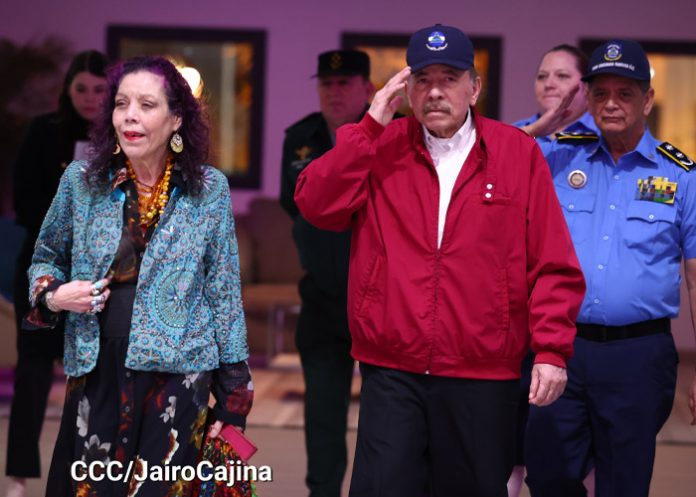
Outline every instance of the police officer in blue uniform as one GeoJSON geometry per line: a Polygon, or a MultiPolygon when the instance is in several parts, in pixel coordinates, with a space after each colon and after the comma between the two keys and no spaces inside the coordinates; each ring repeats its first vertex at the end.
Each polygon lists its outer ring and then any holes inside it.
{"type": "MultiPolygon", "coordinates": [[[[527,481],[533,497],[586,496],[582,481],[593,464],[596,470],[596,497],[647,497],[653,468],[656,435],[671,411],[676,383],[677,356],[669,322],[679,311],[680,262],[683,256],[692,313],[696,310],[696,177],[693,161],[671,144],[657,141],[645,127],[654,101],[654,91],[650,86],[650,66],[642,47],[634,41],[618,40],[603,44],[592,55],[584,79],[588,84],[588,107],[601,134],[577,132],[560,135],[546,156],[586,280],[587,290],[578,320],[574,356],[568,364],[568,382],[564,395],[549,407],[531,407],[526,442],[527,481]]],[[[691,386],[691,413],[696,416],[693,400],[696,387],[691,386]]]]}
{"type": "Polygon", "coordinates": [[[308,462],[306,481],[311,497],[339,497],[347,463],[346,429],[354,362],[350,354],[351,341],[347,323],[347,282],[350,245],[350,230],[338,233],[316,229],[301,216],[293,199],[297,177],[310,162],[334,147],[336,129],[343,124],[360,121],[374,89],[369,79],[370,61],[366,53],[353,50],[337,50],[321,53],[318,59],[317,84],[321,112],[311,113],[287,129],[283,147],[280,203],[293,219],[293,237],[297,246],[302,266],[306,272],[299,285],[302,304],[296,334],[296,344],[300,355],[305,382],[305,439],[308,462]]]}

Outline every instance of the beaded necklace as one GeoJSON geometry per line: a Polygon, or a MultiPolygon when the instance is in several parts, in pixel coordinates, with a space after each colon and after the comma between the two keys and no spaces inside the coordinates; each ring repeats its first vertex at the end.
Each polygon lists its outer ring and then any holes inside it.
{"type": "Polygon", "coordinates": [[[126,159],[126,165],[129,176],[135,184],[138,195],[138,208],[141,227],[146,228],[156,223],[159,218],[163,213],[169,199],[168,193],[173,161],[171,154],[167,159],[164,171],[163,171],[154,186],[149,186],[139,181],[135,172],[129,159],[126,159]]]}

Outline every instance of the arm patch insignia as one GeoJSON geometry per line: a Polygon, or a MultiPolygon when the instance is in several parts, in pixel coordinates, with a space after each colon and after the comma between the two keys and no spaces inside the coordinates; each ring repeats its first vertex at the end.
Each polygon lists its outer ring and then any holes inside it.
{"type": "Polygon", "coordinates": [[[688,172],[694,168],[694,162],[688,156],[672,145],[668,142],[664,142],[657,147],[658,152],[669,159],[675,163],[680,167],[688,172]]]}

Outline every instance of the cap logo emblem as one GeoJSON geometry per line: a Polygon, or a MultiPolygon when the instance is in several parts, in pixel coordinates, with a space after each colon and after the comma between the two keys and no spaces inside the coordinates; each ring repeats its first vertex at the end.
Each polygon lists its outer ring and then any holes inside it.
{"type": "Polygon", "coordinates": [[[621,46],[613,43],[608,45],[604,57],[605,61],[618,61],[622,56],[621,50],[621,46]]]}
{"type": "Polygon", "coordinates": [[[339,69],[342,65],[342,58],[340,54],[338,53],[333,53],[331,57],[330,64],[331,70],[335,70],[339,69]]]}
{"type": "Polygon", "coordinates": [[[434,31],[428,36],[428,40],[425,47],[432,51],[440,51],[446,49],[448,45],[445,36],[442,32],[434,31]]]}

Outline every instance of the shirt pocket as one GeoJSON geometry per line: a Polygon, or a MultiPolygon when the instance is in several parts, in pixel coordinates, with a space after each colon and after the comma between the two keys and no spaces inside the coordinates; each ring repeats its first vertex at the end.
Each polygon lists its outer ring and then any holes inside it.
{"type": "Polygon", "coordinates": [[[575,244],[585,241],[591,235],[590,231],[592,226],[592,216],[595,209],[596,196],[589,191],[584,189],[577,189],[557,188],[557,196],[561,205],[570,233],[575,244]]]}
{"type": "Polygon", "coordinates": [[[626,217],[626,228],[624,236],[628,247],[654,254],[675,243],[677,239],[675,231],[676,206],[643,200],[632,200],[628,206],[626,217]]]}

